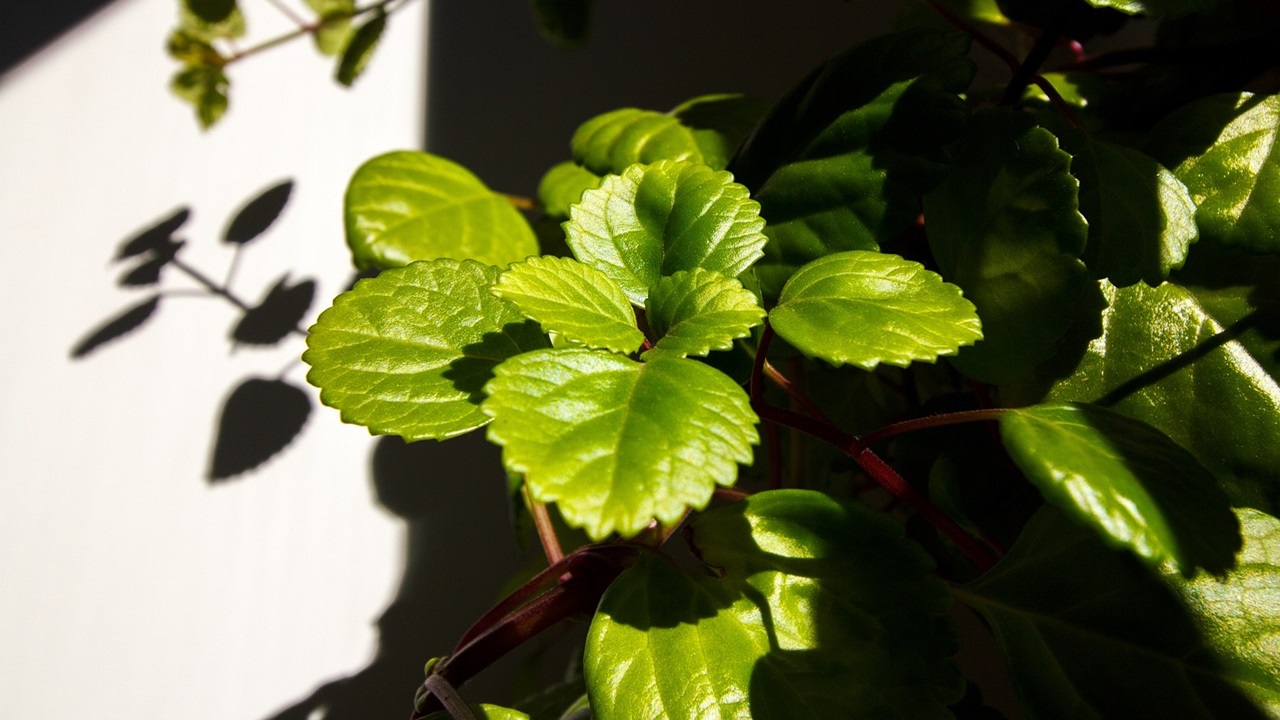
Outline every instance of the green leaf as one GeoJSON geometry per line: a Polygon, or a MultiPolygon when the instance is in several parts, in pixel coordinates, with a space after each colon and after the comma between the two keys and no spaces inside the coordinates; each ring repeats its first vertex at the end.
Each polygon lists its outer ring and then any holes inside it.
{"type": "Polygon", "coordinates": [[[364,163],[353,176],[345,196],[346,235],[357,267],[397,267],[419,260],[447,257],[476,260],[486,264],[504,266],[538,253],[537,240],[527,222],[505,197],[492,191],[467,169],[447,159],[421,152],[399,151],[378,156],[364,163]]]}
{"type": "Polygon", "coordinates": [[[173,77],[170,86],[173,93],[194,107],[198,121],[203,129],[208,129],[218,122],[225,113],[228,105],[229,80],[223,72],[220,65],[213,64],[187,65],[173,77]]]}
{"type": "Polygon", "coordinates": [[[535,323],[527,322],[512,303],[494,296],[490,289],[500,270],[472,261],[445,259],[415,263],[359,282],[351,291],[339,295],[310,330],[303,359],[312,367],[306,379],[320,389],[323,403],[340,410],[343,421],[363,425],[375,434],[394,434],[409,440],[450,438],[482,426],[490,420],[479,408],[484,383],[491,377],[493,368],[507,358],[549,345],[535,323]]]}
{"type": "Polygon", "coordinates": [[[1187,187],[1198,208],[1196,219],[1203,239],[1264,252],[1280,253],[1280,180],[1280,96],[1239,93],[1213,96],[1199,100],[1171,114],[1153,130],[1146,150],[1167,166],[1187,187]]]}
{"type": "Polygon", "coordinates": [[[1104,332],[1090,344],[1079,364],[1044,393],[1046,402],[1074,401],[1098,403],[1153,426],[1196,455],[1216,476],[1236,505],[1249,505],[1272,513],[1280,509],[1280,425],[1280,385],[1186,289],[1167,282],[1155,290],[1139,284],[1123,289],[1103,286],[1110,305],[1101,318],[1104,332]]]}
{"type": "Polygon", "coordinates": [[[909,227],[919,215],[919,198],[943,178],[950,160],[946,146],[960,134],[968,109],[958,95],[972,78],[973,66],[965,56],[969,42],[965,35],[918,28],[869,41],[847,52],[816,71],[777,105],[740,151],[730,169],[760,203],[770,241],[761,270],[767,297],[774,297],[787,277],[803,264],[831,253],[850,250],[873,250],[909,227]]]}
{"type": "Polygon", "coordinates": [[[584,45],[589,35],[591,16],[594,6],[594,0],[532,0],[531,4],[540,34],[550,43],[563,49],[572,49],[584,45]]]}
{"type": "Polygon", "coordinates": [[[355,0],[305,0],[307,5],[314,13],[320,24],[313,36],[316,48],[324,55],[333,56],[341,54],[350,42],[355,32],[350,20],[356,9],[355,0]]]}
{"type": "Polygon", "coordinates": [[[696,269],[691,272],[681,271],[660,280],[653,289],[646,303],[646,318],[653,335],[657,340],[653,351],[682,355],[707,356],[711,350],[731,349],[733,340],[750,335],[751,328],[761,324],[765,314],[756,297],[738,281],[711,271],[696,269]]]}
{"type": "Polygon", "coordinates": [[[1188,581],[1170,566],[1158,573],[1107,547],[1091,532],[1046,507],[1034,517],[1006,558],[976,582],[955,591],[959,598],[979,611],[993,627],[1028,719],[1162,717],[1196,720],[1275,717],[1280,711],[1280,677],[1275,670],[1280,659],[1274,639],[1280,630],[1280,521],[1252,510],[1238,512],[1245,542],[1235,567],[1223,580],[1204,574],[1188,581]]]}
{"type": "Polygon", "coordinates": [[[1174,563],[1189,577],[1198,567],[1219,574],[1231,565],[1240,546],[1239,528],[1228,501],[1214,477],[1192,454],[1148,424],[1100,407],[1080,404],[1048,404],[1010,411],[1000,416],[1001,437],[1013,460],[1047,500],[1097,530],[1109,544],[1130,550],[1151,564],[1174,563]]]}
{"type": "Polygon", "coordinates": [[[757,419],[742,388],[720,372],[693,360],[668,358],[642,364],[622,356],[597,351],[564,349],[529,353],[502,363],[485,389],[484,411],[494,419],[488,431],[490,440],[503,447],[503,459],[510,472],[523,472],[534,500],[557,503],[566,521],[599,541],[615,531],[627,538],[638,534],[655,518],[665,525],[674,525],[688,508],[705,508],[715,486],[735,483],[738,463],[751,464],[752,446],[758,442],[757,419]]]}
{"type": "Polygon", "coordinates": [[[622,289],[600,271],[569,258],[531,257],[527,261],[514,265],[501,275],[493,289],[493,293],[516,304],[524,315],[541,323],[545,331],[557,333],[574,342],[593,348],[605,349],[621,353],[630,353],[639,348],[645,336],[637,327],[634,310],[622,289]]]}
{"type": "Polygon", "coordinates": [[[1144,15],[1152,17],[1175,17],[1193,13],[1207,13],[1213,10],[1220,4],[1220,0],[1086,0],[1090,5],[1100,8],[1110,8],[1131,15],[1144,15]]]}
{"type": "Polygon", "coordinates": [[[696,97],[682,103],[671,111],[670,115],[692,130],[693,136],[703,156],[703,163],[716,169],[724,169],[735,152],[759,121],[769,109],[769,104],[761,99],[741,94],[713,94],[696,97]]]}
{"type": "Polygon", "coordinates": [[[961,290],[919,264],[894,255],[864,251],[837,253],[809,263],[793,275],[782,290],[776,307],[769,314],[771,324],[779,335],[808,356],[821,358],[837,366],[849,363],[870,371],[881,363],[904,367],[915,361],[932,362],[982,338],[982,327],[972,304],[963,298],[961,290]]]}
{"type": "Polygon", "coordinates": [[[1152,158],[1140,152],[1099,140],[1082,131],[1076,131],[1069,139],[1069,148],[1074,154],[1070,169],[1080,182],[1079,198],[1080,210],[1088,221],[1088,243],[1083,258],[1095,278],[1108,278],[1113,285],[1123,287],[1142,281],[1154,287],[1167,278],[1171,270],[1183,267],[1189,247],[1199,237],[1195,219],[1196,206],[1182,182],[1152,158]]]}
{"type": "Polygon", "coordinates": [[[165,48],[171,57],[186,66],[220,66],[227,61],[217,49],[212,46],[208,40],[183,28],[174,30],[170,35],[165,48]]]}
{"type": "Polygon", "coordinates": [[[1027,115],[1008,110],[992,110],[973,116],[950,177],[923,201],[930,245],[943,277],[963,288],[982,320],[984,341],[961,352],[953,363],[968,376],[987,383],[1008,383],[1029,376],[1036,365],[1051,356],[1074,318],[1072,311],[1088,281],[1086,268],[1078,258],[1087,241],[1087,224],[1077,209],[1078,182],[1067,172],[1071,157],[1059,149],[1056,138],[1027,115]]]}
{"type": "Polygon", "coordinates": [[[201,20],[207,23],[216,23],[224,21],[230,17],[232,13],[238,10],[236,0],[183,0],[183,4],[186,10],[201,20]]]}
{"type": "Polygon", "coordinates": [[[183,0],[179,10],[179,31],[209,43],[217,39],[235,39],[244,36],[246,29],[245,19],[235,0],[183,0]]]}
{"type": "MultiPolygon", "coordinates": [[[[490,704],[476,704],[469,707],[479,720],[530,720],[530,716],[524,712],[490,704]]],[[[426,716],[425,720],[453,720],[453,716],[448,711],[439,711],[426,716]]]]}
{"type": "Polygon", "coordinates": [[[834,718],[948,718],[947,703],[958,699],[964,685],[952,660],[956,640],[946,613],[951,602],[946,587],[929,573],[933,563],[919,547],[905,540],[902,527],[882,514],[808,490],[769,491],[698,517],[691,527],[698,556],[716,571],[716,577],[686,573],[664,559],[645,554],[608,589],[590,628],[584,666],[593,710],[599,720],[636,720],[658,717],[811,720],[834,718]]]}
{"type": "Polygon", "coordinates": [[[571,208],[570,219],[565,225],[566,241],[578,259],[603,271],[623,288],[633,304],[642,305],[659,278],[683,270],[702,268],[735,278],[761,257],[765,237],[761,231],[765,223],[758,213],[759,205],[750,199],[746,188],[733,182],[731,174],[692,163],[660,161],[651,165],[634,165],[621,175],[606,177],[599,188],[584,193],[580,203],[571,208]]]}
{"type": "Polygon", "coordinates": [[[356,28],[343,50],[335,71],[335,80],[345,86],[351,86],[364,71],[376,48],[386,24],[387,14],[384,8],[380,6],[372,18],[356,28]]]}
{"type": "Polygon", "coordinates": [[[1273,379],[1280,380],[1280,255],[1260,255],[1216,245],[1206,245],[1196,250],[1189,263],[1177,274],[1176,281],[1191,292],[1204,309],[1237,340],[1273,379]]]}
{"type": "Polygon", "coordinates": [[[692,129],[685,126],[676,118],[668,114],[632,108],[624,108],[600,115],[581,125],[571,138],[571,148],[574,161],[596,175],[620,174],[634,163],[651,164],[661,160],[684,161],[703,163],[704,159],[692,129]]]}
{"type": "Polygon", "coordinates": [[[570,161],[565,161],[554,166],[546,172],[539,183],[538,196],[545,212],[549,215],[557,217],[568,217],[570,206],[579,202],[584,192],[599,186],[601,177],[570,161]]]}

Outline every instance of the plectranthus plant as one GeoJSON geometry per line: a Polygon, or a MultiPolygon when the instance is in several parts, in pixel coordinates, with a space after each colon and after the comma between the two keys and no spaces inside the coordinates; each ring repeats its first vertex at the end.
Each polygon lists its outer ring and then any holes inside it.
{"type": "MultiPolygon", "coordinates": [[[[1266,0],[931,0],[904,4],[896,32],[859,44],[818,67],[778,100],[708,93],[667,110],[624,108],[587,119],[570,137],[568,159],[547,171],[533,200],[511,197],[447,158],[409,150],[374,157],[354,173],[345,200],[346,235],[357,267],[381,270],[336,298],[308,333],[308,378],[345,421],[411,441],[438,442],[476,431],[495,444],[547,564],[485,612],[452,648],[422,648],[426,679],[412,703],[414,718],[889,718],[1280,717],[1280,180],[1280,102],[1273,45],[1280,9],[1266,0]],[[563,621],[590,625],[571,684],[503,707],[465,696],[465,682],[509,651],[563,621]],[[971,642],[1000,653],[1018,707],[991,708],[957,658],[971,642]],[[1144,21],[1133,48],[1092,54],[1091,40],[1144,21]],[[1008,65],[1007,76],[975,83],[975,57],[1008,65]],[[961,634],[955,618],[972,610],[982,621],[961,634]]],[[[533,3],[544,31],[568,45],[580,41],[586,3],[533,3]]]]}

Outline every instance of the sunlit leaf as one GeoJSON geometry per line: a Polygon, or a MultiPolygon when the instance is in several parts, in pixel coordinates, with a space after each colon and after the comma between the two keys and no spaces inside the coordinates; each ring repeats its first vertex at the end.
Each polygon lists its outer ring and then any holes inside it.
{"type": "Polygon", "coordinates": [[[744,288],[740,282],[711,271],[696,269],[691,272],[683,271],[661,279],[654,287],[646,303],[646,317],[653,335],[657,340],[653,349],[659,353],[704,356],[713,350],[729,349],[735,339],[749,336],[751,329],[761,323],[765,314],[754,294],[744,288]]]}
{"type": "Polygon", "coordinates": [[[486,264],[504,266],[538,253],[537,241],[527,222],[505,197],[493,192],[464,167],[446,159],[421,152],[399,151],[378,156],[364,163],[352,177],[345,196],[346,237],[357,267],[398,267],[417,260],[441,258],[472,259],[486,264]]]}
{"type": "Polygon", "coordinates": [[[1084,0],[1094,7],[1114,9],[1132,15],[1144,15],[1152,17],[1174,17],[1194,13],[1206,13],[1212,11],[1220,4],[1220,0],[1084,0]]]}
{"type": "MultiPolygon", "coordinates": [[[[476,704],[469,707],[479,720],[530,720],[530,715],[519,711],[491,704],[476,704]]],[[[446,711],[440,711],[426,716],[423,720],[453,720],[453,716],[446,711]]]]}
{"type": "Polygon", "coordinates": [[[932,362],[982,338],[982,326],[971,303],[964,299],[959,288],[917,263],[892,255],[863,251],[852,251],[825,256],[802,267],[785,285],[769,318],[777,333],[808,356],[821,358],[835,365],[852,364],[870,371],[881,363],[903,367],[915,361],[932,362]]]}
{"type": "Polygon", "coordinates": [[[630,353],[640,347],[645,335],[637,328],[634,310],[622,289],[601,271],[569,258],[534,257],[512,266],[500,276],[493,289],[494,293],[514,303],[525,316],[539,322],[545,331],[556,333],[571,341],[593,348],[607,349],[618,353],[630,353]]]}
{"type": "Polygon", "coordinates": [[[277,379],[250,378],[237,385],[225,401],[219,420],[209,473],[210,482],[224,481],[259,466],[288,446],[300,432],[310,414],[311,402],[306,391],[288,382],[277,379]]]}
{"type": "Polygon", "coordinates": [[[452,438],[488,423],[488,417],[479,410],[483,386],[498,363],[524,351],[548,346],[536,323],[527,322],[513,304],[492,294],[490,289],[500,270],[474,262],[443,259],[416,263],[358,282],[353,290],[339,295],[311,329],[303,359],[312,367],[306,379],[321,390],[321,401],[341,411],[343,421],[364,425],[374,434],[395,434],[408,440],[452,438]]]}
{"type": "Polygon", "coordinates": [[[198,121],[203,129],[208,129],[220,120],[225,113],[228,103],[229,80],[222,70],[221,66],[216,64],[187,65],[173,76],[170,86],[173,93],[194,107],[198,121]]]}
{"type": "Polygon", "coordinates": [[[733,485],[739,465],[752,462],[751,446],[758,442],[756,417],[742,388],[717,370],[689,359],[669,358],[643,363],[602,351],[562,349],[527,353],[500,364],[485,389],[484,411],[494,418],[487,436],[503,448],[503,459],[510,472],[523,472],[534,500],[556,503],[566,521],[598,540],[616,532],[626,537],[634,536],[656,519],[667,526],[676,523],[688,508],[705,508],[716,485],[733,485]]]}
{"type": "Polygon", "coordinates": [[[957,641],[946,615],[950,601],[946,587],[929,573],[932,562],[920,548],[904,540],[902,527],[880,513],[812,491],[784,490],[762,493],[695,519],[691,536],[699,557],[716,572],[716,577],[686,573],[665,559],[646,555],[612,585],[601,602],[588,637],[585,666],[592,709],[599,720],[670,718],[734,718],[824,720],[831,718],[950,718],[946,705],[959,698],[964,685],[951,659],[957,641]]]}
{"type": "Polygon", "coordinates": [[[322,54],[334,56],[343,52],[355,32],[350,19],[356,9],[355,0],[305,0],[306,4],[314,13],[320,24],[313,36],[316,47],[322,54]]]}
{"type": "Polygon", "coordinates": [[[668,114],[632,108],[625,108],[606,113],[589,120],[578,128],[571,139],[571,148],[574,161],[596,175],[619,174],[635,163],[650,164],[661,160],[684,161],[702,163],[704,159],[692,129],[685,126],[676,118],[668,114]]]}
{"type": "Polygon", "coordinates": [[[558,217],[568,217],[570,206],[578,202],[585,191],[598,187],[601,181],[601,177],[569,160],[554,166],[546,172],[539,183],[538,196],[546,214],[558,217]]]}

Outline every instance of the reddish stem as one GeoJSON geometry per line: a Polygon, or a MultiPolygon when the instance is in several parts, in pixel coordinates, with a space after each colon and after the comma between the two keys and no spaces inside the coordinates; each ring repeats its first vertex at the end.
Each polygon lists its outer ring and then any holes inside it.
{"type": "Polygon", "coordinates": [[[998,420],[1007,411],[1004,407],[980,410],[964,411],[928,416],[894,423],[877,429],[860,437],[849,450],[858,452],[884,440],[906,433],[931,428],[957,424],[998,420]]]}
{"type": "Polygon", "coordinates": [[[564,555],[553,525],[549,512],[545,504],[534,500],[528,488],[527,482],[521,486],[527,504],[534,519],[538,537],[548,561],[549,565],[555,565],[560,562],[564,555]]]}

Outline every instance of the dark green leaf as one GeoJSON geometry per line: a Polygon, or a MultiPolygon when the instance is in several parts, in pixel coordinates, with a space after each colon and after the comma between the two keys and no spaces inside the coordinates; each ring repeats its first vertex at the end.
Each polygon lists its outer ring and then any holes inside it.
{"type": "Polygon", "coordinates": [[[1273,379],[1280,380],[1280,256],[1255,254],[1225,247],[1206,244],[1196,250],[1189,262],[1176,277],[1177,282],[1190,291],[1207,312],[1222,326],[1230,329],[1232,335],[1273,379]]]}
{"type": "Polygon", "coordinates": [[[225,229],[223,238],[225,242],[238,245],[242,245],[254,239],[267,230],[279,216],[290,197],[293,186],[292,180],[287,180],[265,190],[241,207],[225,229]]]}
{"type": "Polygon", "coordinates": [[[173,77],[170,86],[173,93],[193,106],[202,128],[207,129],[219,121],[226,111],[228,104],[229,81],[219,65],[211,64],[187,65],[173,77]]]}
{"type": "Polygon", "coordinates": [[[732,718],[824,720],[831,718],[947,718],[946,704],[960,698],[963,686],[951,656],[956,640],[946,614],[950,603],[946,587],[929,573],[933,563],[920,548],[904,540],[902,527],[882,514],[811,491],[785,490],[762,493],[697,518],[691,527],[698,556],[715,570],[716,577],[687,574],[666,560],[645,555],[609,588],[593,621],[586,650],[586,673],[592,708],[600,720],[671,718],[732,718]]]}
{"type": "Polygon", "coordinates": [[[575,343],[590,347],[628,354],[639,348],[645,336],[637,327],[634,310],[622,289],[601,271],[570,258],[532,257],[524,262],[514,265],[501,275],[493,289],[495,294],[513,302],[525,316],[541,323],[543,330],[556,333],[575,343]]]}
{"type": "Polygon", "coordinates": [[[571,210],[570,220],[565,225],[568,245],[579,260],[600,269],[622,287],[633,304],[642,305],[659,278],[683,270],[702,268],[735,278],[760,258],[765,239],[761,231],[765,221],[758,214],[759,205],[750,199],[746,188],[733,182],[730,174],[692,163],[660,161],[652,165],[634,165],[621,175],[606,177],[599,188],[587,191],[571,210]]]}
{"type": "Polygon", "coordinates": [[[1097,530],[1108,543],[1129,550],[1153,565],[1172,562],[1190,577],[1198,567],[1219,574],[1230,566],[1240,545],[1239,529],[1227,497],[1218,487],[1216,479],[1192,454],[1149,425],[1101,407],[1079,404],[1047,404],[1006,412],[1000,419],[1001,438],[1014,461],[1047,500],[1097,530]]]}
{"type": "Polygon", "coordinates": [[[356,28],[343,50],[335,71],[335,79],[343,85],[350,86],[364,71],[376,48],[386,24],[387,16],[385,10],[380,7],[371,19],[356,28]]]}
{"type": "Polygon", "coordinates": [[[703,163],[716,169],[724,169],[735,152],[759,121],[769,109],[769,104],[755,97],[738,94],[714,94],[692,98],[673,109],[670,114],[692,130],[694,139],[703,154],[703,163]]]}
{"type": "Polygon", "coordinates": [[[619,174],[635,163],[650,164],[661,160],[684,161],[703,164],[704,158],[692,130],[670,115],[653,111],[625,108],[606,113],[589,120],[578,128],[571,139],[571,148],[574,161],[596,175],[619,174]]]}
{"type": "Polygon", "coordinates": [[[246,31],[245,19],[234,0],[183,0],[179,10],[179,26],[178,31],[193,39],[207,43],[220,39],[234,39],[242,37],[246,31]]]}
{"type": "Polygon", "coordinates": [[[73,347],[70,354],[73,359],[79,359],[94,351],[101,346],[135,330],[147,321],[155,312],[161,299],[157,294],[148,299],[131,307],[107,321],[86,336],[73,347]]]}
{"type": "Polygon", "coordinates": [[[547,41],[560,48],[570,49],[582,46],[588,38],[592,11],[594,6],[594,0],[532,0],[531,4],[539,31],[547,41]]]}
{"type": "Polygon", "coordinates": [[[539,183],[538,196],[544,210],[548,215],[565,218],[569,217],[569,208],[580,200],[585,191],[598,187],[601,181],[599,176],[570,161],[565,161],[554,166],[546,172],[539,183]]]}
{"type": "Polygon", "coordinates": [[[742,388],[720,372],[696,361],[672,357],[641,363],[607,352],[563,349],[529,353],[500,364],[485,389],[484,411],[494,419],[488,431],[490,440],[504,447],[503,460],[510,471],[526,473],[526,482],[535,501],[556,502],[566,521],[598,540],[616,532],[628,538],[644,530],[654,518],[668,526],[676,524],[688,508],[705,508],[716,485],[733,485],[739,464],[752,462],[751,446],[757,443],[756,417],[742,388]]]}
{"type": "Polygon", "coordinates": [[[473,261],[439,260],[420,262],[358,282],[353,290],[339,295],[311,329],[303,358],[311,367],[307,380],[321,389],[321,401],[340,410],[344,421],[367,426],[373,434],[394,434],[409,440],[449,438],[485,425],[489,420],[478,407],[483,397],[481,390],[503,359],[549,344],[534,323],[527,322],[513,304],[491,294],[500,270],[473,261]]]}
{"type": "Polygon", "coordinates": [[[989,383],[1009,383],[1030,375],[1035,365],[1051,356],[1074,318],[1072,309],[1088,282],[1086,266],[1078,258],[1086,244],[1087,224],[1077,209],[1078,182],[1067,172],[1071,157],[1059,149],[1056,138],[1027,115],[1005,109],[974,115],[957,156],[955,168],[942,185],[925,198],[924,207],[930,247],[944,278],[962,287],[982,321],[984,341],[962,351],[953,363],[968,376],[989,383]]]}
{"type": "Polygon", "coordinates": [[[225,401],[219,421],[211,462],[209,482],[224,481],[259,466],[288,446],[300,432],[309,415],[311,407],[309,395],[302,389],[282,380],[274,379],[250,378],[238,385],[225,401]]]}
{"type": "Polygon", "coordinates": [[[187,10],[203,21],[209,23],[216,23],[224,21],[237,9],[237,0],[182,0],[187,10]]]}
{"type": "Polygon", "coordinates": [[[397,151],[375,157],[361,166],[352,177],[345,196],[346,237],[357,267],[398,267],[417,260],[441,258],[470,259],[501,267],[539,253],[533,230],[507,198],[490,190],[465,167],[438,156],[412,151],[397,151]]]}
{"type": "Polygon", "coordinates": [[[738,281],[708,270],[696,269],[692,272],[682,271],[658,281],[646,302],[646,317],[653,336],[657,339],[652,352],[685,355],[706,356],[710,351],[730,349],[733,340],[750,335],[750,329],[761,324],[765,314],[756,297],[738,281]]]}

